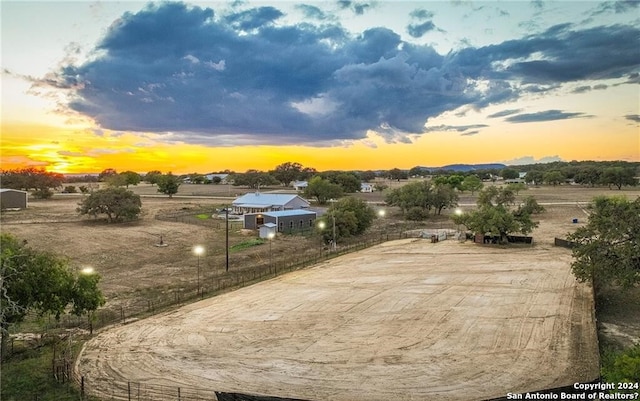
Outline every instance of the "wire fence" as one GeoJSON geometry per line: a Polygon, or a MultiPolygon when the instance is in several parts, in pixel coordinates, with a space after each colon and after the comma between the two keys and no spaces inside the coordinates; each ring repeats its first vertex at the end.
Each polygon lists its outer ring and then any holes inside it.
{"type": "MultiPolygon", "coordinates": [[[[30,316],[27,323],[9,328],[12,333],[30,331],[36,333],[32,340],[35,345],[45,337],[57,336],[67,338],[74,336],[80,337],[93,334],[97,330],[113,325],[124,324],[204,298],[247,286],[264,280],[305,268],[336,257],[361,250],[391,239],[405,238],[414,235],[406,232],[392,233],[379,232],[351,244],[342,244],[334,250],[324,248],[310,254],[302,254],[298,256],[270,260],[214,276],[204,277],[197,285],[191,284],[167,291],[150,294],[127,304],[100,308],[93,313],[91,317],[66,314],[57,319],[47,316],[30,316]]],[[[184,386],[167,386],[133,382],[99,381],[98,389],[89,387],[84,378],[72,369],[75,355],[69,355],[69,348],[52,359],[52,375],[59,383],[73,384],[80,400],[86,400],[89,394],[101,394],[100,399],[106,400],[149,401],[196,401],[215,400],[221,397],[227,400],[279,400],[279,398],[219,393],[215,397],[215,391],[184,386]]],[[[40,395],[35,395],[33,400],[38,400],[40,395]]]]}

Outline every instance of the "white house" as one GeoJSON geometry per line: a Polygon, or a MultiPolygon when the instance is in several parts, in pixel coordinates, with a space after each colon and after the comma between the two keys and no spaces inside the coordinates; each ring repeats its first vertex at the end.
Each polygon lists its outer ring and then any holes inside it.
{"type": "Polygon", "coordinates": [[[239,214],[252,213],[261,213],[275,211],[302,209],[309,208],[310,204],[308,201],[297,195],[293,194],[282,194],[268,193],[266,194],[257,192],[255,193],[248,193],[235,199],[232,203],[233,213],[239,214]]]}
{"type": "Polygon", "coordinates": [[[226,184],[230,182],[228,182],[229,176],[229,174],[208,174],[204,176],[208,179],[206,180],[213,181],[213,180],[215,177],[219,177],[220,179],[220,184],[226,184]]]}
{"type": "Polygon", "coordinates": [[[365,193],[370,193],[374,191],[374,187],[372,184],[368,183],[361,183],[361,187],[360,192],[365,193]]]}
{"type": "Polygon", "coordinates": [[[306,181],[294,181],[292,184],[293,188],[297,191],[304,191],[308,186],[308,182],[306,181]]]}

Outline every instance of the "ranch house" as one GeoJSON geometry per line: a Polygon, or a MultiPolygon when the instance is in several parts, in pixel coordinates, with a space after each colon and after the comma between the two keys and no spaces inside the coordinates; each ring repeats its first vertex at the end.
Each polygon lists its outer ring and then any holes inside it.
{"type": "Polygon", "coordinates": [[[249,193],[239,197],[232,202],[233,214],[260,213],[301,209],[307,209],[311,205],[308,201],[297,195],[293,194],[265,194],[257,192],[255,193],[249,193]]]}

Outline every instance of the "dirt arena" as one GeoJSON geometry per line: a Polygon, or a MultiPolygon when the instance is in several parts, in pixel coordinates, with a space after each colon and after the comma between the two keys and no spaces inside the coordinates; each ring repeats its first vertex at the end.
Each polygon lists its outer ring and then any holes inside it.
{"type": "Polygon", "coordinates": [[[111,381],[127,381],[316,400],[479,400],[504,396],[509,392],[527,392],[563,386],[598,378],[598,354],[591,288],[576,282],[570,271],[571,252],[545,243],[530,247],[491,247],[449,240],[433,244],[426,240],[412,239],[388,242],[359,253],[345,255],[309,269],[295,272],[163,314],[101,332],[87,343],[76,365],[77,373],[84,376],[88,392],[105,397],[113,396],[111,381]]]}

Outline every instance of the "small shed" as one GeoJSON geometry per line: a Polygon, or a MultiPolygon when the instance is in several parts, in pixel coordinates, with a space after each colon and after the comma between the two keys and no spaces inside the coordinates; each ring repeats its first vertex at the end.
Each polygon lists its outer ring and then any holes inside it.
{"type": "Polygon", "coordinates": [[[277,225],[274,223],[265,223],[259,227],[259,237],[262,238],[267,238],[267,239],[276,235],[276,231],[277,225]]]}
{"type": "Polygon", "coordinates": [[[28,204],[28,193],[24,191],[12,189],[0,189],[0,209],[26,209],[28,204]]]}

